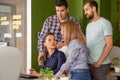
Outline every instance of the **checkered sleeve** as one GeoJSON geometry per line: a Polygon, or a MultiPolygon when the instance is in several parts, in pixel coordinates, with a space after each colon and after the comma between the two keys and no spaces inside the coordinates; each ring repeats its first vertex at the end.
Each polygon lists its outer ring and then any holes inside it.
{"type": "Polygon", "coordinates": [[[82,28],[79,21],[77,20],[75,20],[76,24],[78,25],[81,30],[82,30],[82,28]]]}
{"type": "Polygon", "coordinates": [[[69,20],[73,20],[79,27],[82,31],[82,28],[79,21],[73,17],[69,16],[69,20]]]}
{"type": "Polygon", "coordinates": [[[44,47],[43,43],[44,41],[43,40],[45,36],[45,35],[48,31],[48,26],[49,28],[48,24],[49,26],[48,21],[48,20],[47,18],[45,22],[44,22],[42,30],[38,38],[38,50],[39,52],[43,52],[44,51],[44,47]]]}

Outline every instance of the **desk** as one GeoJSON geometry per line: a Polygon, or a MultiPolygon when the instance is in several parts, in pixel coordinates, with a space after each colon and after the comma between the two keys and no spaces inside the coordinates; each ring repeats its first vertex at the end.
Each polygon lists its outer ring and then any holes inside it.
{"type": "MultiPolygon", "coordinates": [[[[46,80],[42,78],[33,79],[21,78],[17,79],[20,80],[46,80]]],[[[53,79],[51,80],[61,80],[59,79],[51,78],[53,79]]],[[[45,79],[48,80],[50,79],[45,79]]],[[[66,78],[65,80],[67,80],[66,78]]],[[[69,78],[69,80],[70,80],[70,79],[69,78]]]]}
{"type": "Polygon", "coordinates": [[[115,72],[113,71],[115,70],[111,70],[109,73],[109,75],[117,77],[117,80],[120,80],[120,71],[119,73],[115,72]]]}
{"type": "MultiPolygon", "coordinates": [[[[17,79],[20,80],[45,80],[42,78],[34,79],[30,79],[22,78],[17,79]]],[[[62,78],[58,79],[52,78],[52,80],[72,80],[68,78],[60,79],[62,78]]],[[[50,79],[45,79],[48,80],[50,79]]]]}

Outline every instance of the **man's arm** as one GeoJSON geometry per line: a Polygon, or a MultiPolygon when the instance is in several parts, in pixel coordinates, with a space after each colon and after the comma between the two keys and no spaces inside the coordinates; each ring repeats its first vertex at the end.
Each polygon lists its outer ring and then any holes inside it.
{"type": "Polygon", "coordinates": [[[40,34],[40,36],[38,42],[38,50],[39,52],[43,52],[44,51],[44,47],[43,43],[44,41],[43,40],[45,36],[48,31],[48,19],[44,22],[42,30],[40,34]]]}
{"type": "Polygon", "coordinates": [[[105,37],[106,45],[103,52],[101,56],[98,60],[97,62],[93,63],[94,67],[99,68],[104,60],[106,59],[110,52],[113,46],[113,40],[112,35],[109,35],[105,37]]]}
{"type": "Polygon", "coordinates": [[[45,36],[48,31],[48,27],[49,23],[48,25],[48,20],[47,18],[43,25],[42,32],[41,30],[40,36],[38,42],[38,53],[39,51],[38,60],[39,63],[40,58],[44,55],[43,50],[44,52],[44,47],[43,43],[44,41],[43,40],[45,36]]]}

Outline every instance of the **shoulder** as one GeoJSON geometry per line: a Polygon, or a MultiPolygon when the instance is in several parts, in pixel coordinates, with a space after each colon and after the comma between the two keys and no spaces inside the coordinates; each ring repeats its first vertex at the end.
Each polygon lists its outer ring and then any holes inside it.
{"type": "Polygon", "coordinates": [[[112,31],[112,25],[110,21],[102,17],[100,21],[101,21],[101,26],[102,24],[103,29],[111,29],[112,31]]]}
{"type": "Polygon", "coordinates": [[[111,22],[108,20],[102,17],[100,18],[100,22],[106,24],[110,24],[111,26],[111,22]]]}
{"type": "Polygon", "coordinates": [[[71,20],[72,20],[81,28],[80,22],[75,18],[71,16],[68,16],[68,19],[71,20]]]}
{"type": "Polygon", "coordinates": [[[79,21],[75,18],[71,16],[68,16],[68,19],[71,20],[72,20],[79,23],[79,21]]]}
{"type": "Polygon", "coordinates": [[[76,39],[74,39],[70,41],[69,45],[76,45],[74,44],[78,45],[80,42],[76,39]]]}
{"type": "Polygon", "coordinates": [[[51,15],[53,16],[49,16],[48,19],[53,18],[57,18],[57,15],[51,15]]]}
{"type": "Polygon", "coordinates": [[[88,26],[92,26],[93,24],[94,23],[94,25],[98,25],[104,27],[111,27],[112,26],[110,21],[106,19],[103,17],[102,17],[98,20],[97,21],[88,23],[87,27],[88,26]]]}
{"type": "Polygon", "coordinates": [[[57,49],[56,48],[55,53],[57,56],[65,56],[64,52],[61,51],[57,49]]]}
{"type": "Polygon", "coordinates": [[[86,44],[84,44],[78,40],[76,39],[75,39],[71,41],[70,42],[68,46],[68,49],[71,50],[76,49],[80,49],[86,46],[84,45],[86,44]]]}
{"type": "Polygon", "coordinates": [[[80,45],[81,43],[76,39],[72,40],[71,40],[68,46],[68,48],[72,49],[75,48],[73,49],[80,47],[80,45]]]}
{"type": "Polygon", "coordinates": [[[58,18],[57,15],[51,15],[53,16],[49,16],[45,21],[47,21],[54,20],[58,18]]]}

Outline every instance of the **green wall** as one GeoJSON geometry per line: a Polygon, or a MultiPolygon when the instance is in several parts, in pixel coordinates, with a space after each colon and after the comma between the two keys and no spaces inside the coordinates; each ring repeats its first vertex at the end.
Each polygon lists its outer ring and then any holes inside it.
{"type": "MultiPolygon", "coordinates": [[[[44,21],[47,17],[52,15],[56,14],[55,11],[55,9],[54,4],[55,0],[32,0],[32,67],[38,70],[39,70],[37,59],[38,55],[37,44],[38,39],[37,36],[37,32],[40,32],[44,21]]],[[[99,6],[99,14],[107,19],[112,22],[114,33],[114,45],[117,45],[120,41],[120,32],[116,30],[116,23],[119,19],[120,21],[120,12],[117,12],[116,7],[116,5],[117,1],[120,1],[120,0],[114,0],[109,0],[109,2],[106,0],[95,0],[98,2],[99,6]]],[[[83,3],[87,0],[68,0],[69,11],[69,15],[73,16],[74,17],[80,21],[82,27],[82,31],[85,33],[86,26],[89,21],[88,21],[84,15],[83,7],[83,3]]]]}
{"type": "Polygon", "coordinates": [[[80,23],[83,31],[85,32],[85,30],[83,26],[83,13],[84,15],[83,10],[83,0],[68,0],[69,8],[69,15],[70,15],[76,18],[80,23]]]}
{"type": "MultiPolygon", "coordinates": [[[[114,36],[113,35],[114,41],[114,45],[119,45],[120,47],[120,31],[118,31],[116,27],[117,25],[117,21],[120,20],[120,12],[117,11],[117,2],[119,1],[120,3],[120,0],[111,0],[112,5],[111,6],[111,21],[113,26],[113,30],[114,36]]],[[[109,14],[109,13],[108,12],[108,14],[109,14]]]]}
{"type": "Polygon", "coordinates": [[[106,0],[101,0],[100,3],[100,15],[105,18],[109,20],[110,22],[111,12],[111,2],[109,0],[109,2],[106,0]],[[106,5],[107,5],[107,6],[106,7],[106,5]],[[108,15],[108,13],[109,13],[109,14],[108,15]]]}

